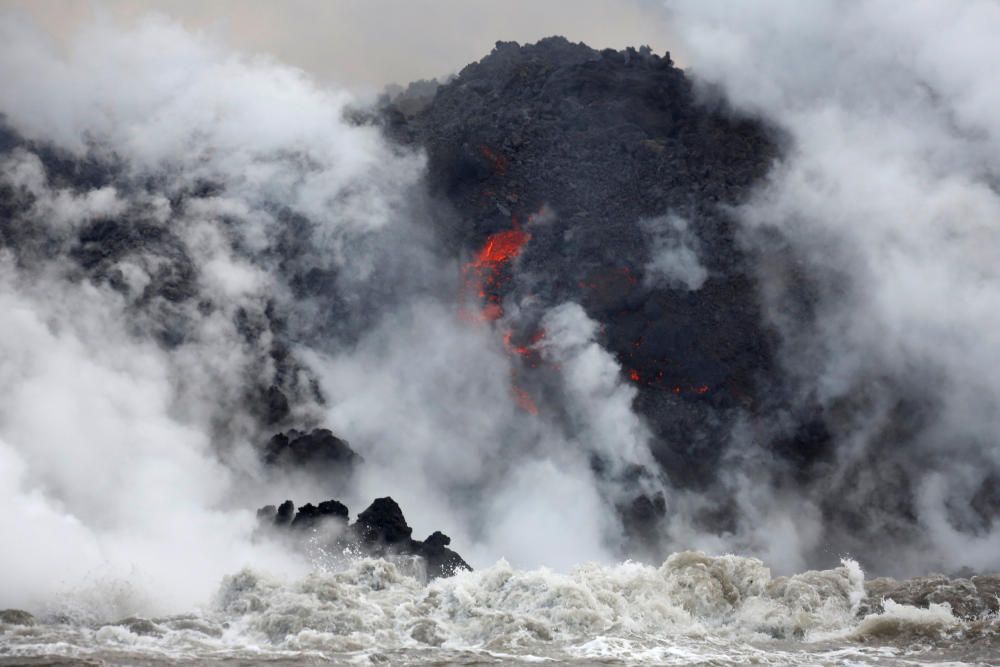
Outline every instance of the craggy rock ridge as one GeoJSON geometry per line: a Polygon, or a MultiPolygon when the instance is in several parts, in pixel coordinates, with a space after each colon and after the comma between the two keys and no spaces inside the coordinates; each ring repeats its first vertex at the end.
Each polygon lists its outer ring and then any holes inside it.
{"type": "Polygon", "coordinates": [[[349,478],[355,467],[363,463],[363,459],[343,439],[336,437],[329,429],[315,429],[307,433],[292,428],[289,431],[275,434],[268,442],[264,452],[264,461],[269,465],[288,468],[308,467],[316,469],[317,473],[327,475],[334,475],[345,479],[349,478]]]}
{"type": "Polygon", "coordinates": [[[380,557],[389,556],[418,556],[424,561],[428,579],[451,576],[457,572],[472,569],[459,554],[447,547],[452,540],[438,530],[422,541],[412,539],[412,529],[407,523],[400,507],[391,497],[377,498],[369,507],[359,514],[354,524],[349,524],[349,509],[337,500],[323,501],[317,506],[306,504],[296,510],[292,501],[287,500],[277,507],[270,505],[258,510],[257,515],[263,534],[290,536],[300,541],[318,537],[322,547],[331,552],[380,557]]]}
{"type": "MultiPolygon", "coordinates": [[[[763,411],[773,390],[763,377],[775,374],[774,340],[762,318],[752,260],[725,208],[743,200],[768,169],[777,152],[772,133],[757,120],[741,117],[697,93],[690,79],[666,56],[636,49],[598,51],[555,36],[530,45],[499,42],[492,53],[428,95],[426,84],[402,94],[386,109],[388,131],[402,142],[421,144],[428,152],[431,187],[458,208],[461,220],[441,232],[460,251],[473,253],[509,230],[524,230],[527,234],[514,268],[489,282],[487,302],[518,307],[513,339],[527,342],[536,333],[539,311],[568,300],[578,302],[602,326],[602,344],[616,355],[628,380],[639,388],[637,406],[655,429],[654,455],[675,484],[710,483],[735,410],[763,411]]],[[[488,320],[504,312],[493,307],[488,320]]]]}

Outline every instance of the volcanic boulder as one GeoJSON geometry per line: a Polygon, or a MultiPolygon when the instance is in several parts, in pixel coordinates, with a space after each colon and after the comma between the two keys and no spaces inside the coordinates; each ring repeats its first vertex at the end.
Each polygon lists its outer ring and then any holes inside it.
{"type": "Polygon", "coordinates": [[[348,525],[349,509],[337,500],[323,501],[317,506],[305,504],[295,513],[293,501],[287,500],[276,509],[273,504],[259,509],[256,516],[264,533],[278,534],[299,538],[316,534],[330,541],[331,551],[361,554],[375,557],[398,556],[418,556],[425,562],[428,579],[451,576],[460,571],[472,569],[459,554],[447,547],[452,540],[446,535],[437,530],[424,541],[411,539],[412,529],[407,523],[400,507],[391,497],[377,498],[369,507],[359,514],[355,523],[348,525]],[[324,524],[335,528],[329,533],[318,532],[324,524]]]}
{"type": "Polygon", "coordinates": [[[391,497],[377,498],[370,506],[358,515],[357,520],[353,527],[356,535],[361,542],[371,548],[391,548],[396,545],[407,544],[411,541],[412,530],[408,525],[398,504],[391,497]]]}
{"type": "Polygon", "coordinates": [[[317,507],[307,503],[301,507],[291,523],[291,528],[306,529],[316,526],[324,519],[337,519],[346,525],[349,515],[349,511],[347,507],[338,501],[334,500],[322,501],[317,507]]]}
{"type": "Polygon", "coordinates": [[[322,473],[335,473],[345,477],[351,473],[355,465],[360,464],[363,460],[349,445],[346,441],[337,437],[328,429],[317,429],[307,432],[292,429],[288,431],[276,434],[270,439],[264,451],[264,459],[266,463],[281,467],[310,469],[322,473]]]}

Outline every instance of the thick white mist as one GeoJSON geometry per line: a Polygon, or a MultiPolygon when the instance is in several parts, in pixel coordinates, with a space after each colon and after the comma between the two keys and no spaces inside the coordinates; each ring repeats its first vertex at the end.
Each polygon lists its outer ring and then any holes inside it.
{"type": "Polygon", "coordinates": [[[74,612],[104,618],[185,610],[206,600],[223,575],[250,566],[274,573],[300,573],[307,565],[272,545],[253,544],[254,508],[291,497],[298,503],[322,501],[317,486],[270,480],[258,465],[254,448],[270,434],[257,431],[243,401],[248,376],[268,384],[277,372],[269,358],[270,332],[249,343],[234,324],[240,311],[260,316],[269,302],[283,307],[302,336],[297,353],[315,372],[328,402],[299,404],[297,416],[332,428],[366,458],[352,486],[339,494],[356,514],[376,496],[392,495],[400,502],[419,539],[438,528],[452,535],[455,548],[478,566],[506,556],[514,565],[568,568],[587,560],[613,561],[620,538],[613,508],[623,490],[595,479],[588,455],[598,450],[615,469],[647,462],[646,430],[630,408],[634,390],[622,384],[615,360],[594,341],[595,324],[574,304],[552,311],[542,353],[565,368],[565,389],[578,411],[567,421],[529,414],[516,405],[511,361],[500,325],[472,324],[458,317],[458,264],[442,262],[427,235],[413,232],[424,158],[389,146],[376,129],[344,121],[350,96],[314,85],[302,73],[262,58],[236,56],[162,18],[150,17],[130,31],[99,23],[86,25],[64,49],[57,49],[30,26],[6,16],[0,22],[0,77],[6,84],[0,111],[16,133],[79,158],[98,157],[119,169],[113,185],[71,189],[28,147],[11,152],[0,167],[0,181],[27,201],[17,220],[48,239],[48,251],[23,262],[3,257],[0,302],[6,315],[0,329],[0,500],[7,509],[0,523],[6,547],[0,557],[0,607],[50,608],[63,595],[74,612]],[[153,253],[132,253],[112,267],[122,277],[119,289],[84,282],[67,256],[84,224],[108,218],[161,226],[175,234],[193,265],[197,299],[144,301],[163,261],[153,253]],[[271,251],[281,240],[283,211],[308,221],[311,236],[302,261],[339,271],[349,310],[368,318],[347,344],[323,335],[331,316],[318,301],[295,301],[271,251]],[[152,336],[165,322],[183,322],[182,344],[164,349],[152,336]],[[395,299],[381,297],[369,280],[396,274],[395,299]],[[445,285],[441,292],[411,293],[419,284],[445,285]],[[187,196],[208,184],[211,195],[187,196]]]}
{"type": "MultiPolygon", "coordinates": [[[[995,260],[1000,254],[1000,118],[996,113],[1000,92],[994,64],[1000,60],[1000,8],[993,2],[911,3],[874,2],[758,2],[740,5],[690,2],[669,3],[695,79],[719,85],[735,107],[765,116],[789,134],[785,154],[766,185],[740,212],[752,231],[776,225],[820,282],[817,325],[805,341],[777,302],[774,315],[790,343],[786,362],[825,406],[848,396],[864,404],[867,418],[843,427],[834,481],[859,490],[879,482],[863,472],[893,418],[894,391],[904,390],[938,406],[898,458],[916,498],[915,510],[923,538],[894,552],[892,566],[904,571],[932,567],[1000,567],[1000,532],[996,525],[974,537],[953,527],[954,517],[969,513],[969,500],[988,473],[999,468],[1000,382],[991,370],[1000,346],[1000,271],[995,260]],[[862,476],[837,479],[856,469],[862,463],[862,476]]],[[[822,537],[808,516],[801,519],[793,544],[818,546],[822,537]]],[[[843,497],[842,503],[864,502],[862,498],[843,497]]],[[[874,454],[877,463],[894,452],[874,454]]]]}
{"type": "Polygon", "coordinates": [[[390,490],[401,504],[420,538],[436,528],[445,527],[462,553],[476,566],[491,564],[502,556],[518,567],[549,567],[564,570],[587,560],[613,561],[620,538],[612,504],[622,491],[598,480],[590,468],[589,454],[604,454],[613,468],[647,462],[646,430],[630,409],[634,390],[621,383],[619,366],[593,340],[596,326],[575,303],[555,308],[543,322],[547,337],[538,345],[547,361],[560,364],[574,414],[570,424],[556,422],[544,407],[538,416],[527,413],[515,401],[510,355],[502,344],[502,327],[463,320],[454,305],[419,302],[394,312],[345,354],[313,357],[313,367],[320,369],[331,406],[326,417],[334,429],[349,436],[368,463],[359,473],[359,500],[390,490]]]}
{"type": "Polygon", "coordinates": [[[0,559],[0,605],[39,609],[57,604],[91,606],[77,613],[105,615],[175,611],[203,602],[223,575],[252,563],[277,571],[301,572],[304,564],[270,546],[250,544],[255,505],[275,501],[261,483],[251,446],[255,434],[240,403],[248,372],[266,378],[275,371],[266,362],[267,334],[251,346],[238,334],[233,317],[240,307],[256,313],[283,289],[264,266],[245,255],[267,249],[275,234],[275,207],[286,206],[319,222],[324,251],[336,258],[345,238],[391,224],[405,189],[420,176],[420,159],[391,151],[374,130],[350,126],[342,119],[347,96],[315,87],[299,71],[230,54],[162,19],[151,17],[129,32],[98,23],[81,30],[65,53],[56,49],[29,26],[5,16],[0,21],[0,77],[7,88],[0,110],[15,132],[78,156],[94,155],[120,165],[119,185],[80,191],[63,186],[28,148],[11,153],[2,165],[1,181],[28,202],[17,223],[42,230],[51,243],[46,257],[2,258],[0,297],[5,314],[0,330],[0,475],[2,487],[4,549],[0,559]],[[65,255],[83,223],[107,217],[165,225],[179,237],[196,270],[195,290],[218,306],[205,315],[195,301],[137,306],[161,263],[155,255],[133,253],[117,265],[126,287],[118,291],[75,281],[65,255]],[[168,315],[186,324],[184,344],[166,351],[148,336],[168,315]],[[170,197],[203,180],[215,184],[217,194],[174,209],[170,197]],[[135,595],[120,596],[123,585],[135,595]]]}
{"type": "Polygon", "coordinates": [[[219,576],[243,562],[267,563],[295,571],[295,561],[283,555],[280,560],[267,548],[252,550],[247,540],[254,516],[247,510],[224,511],[220,508],[234,478],[215,458],[206,432],[170,413],[173,401],[170,362],[153,344],[132,341],[121,328],[114,298],[95,289],[48,282],[30,285],[4,266],[0,302],[5,314],[0,330],[0,381],[4,384],[0,423],[0,500],[7,509],[0,521],[5,546],[0,557],[4,604],[32,607],[57,604],[60,597],[104,581],[131,581],[146,599],[125,600],[107,613],[131,613],[130,605],[152,605],[156,611],[189,604],[215,585],[219,576]]]}

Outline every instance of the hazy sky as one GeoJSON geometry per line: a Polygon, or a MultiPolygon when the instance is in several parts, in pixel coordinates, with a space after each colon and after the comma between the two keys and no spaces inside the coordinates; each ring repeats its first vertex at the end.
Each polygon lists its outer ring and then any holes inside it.
{"type": "Polygon", "coordinates": [[[208,31],[232,47],[251,53],[270,53],[283,62],[303,68],[322,80],[343,83],[355,88],[380,87],[389,82],[403,83],[450,73],[488,53],[497,39],[530,42],[556,33],[598,48],[649,45],[659,52],[671,49],[663,3],[655,0],[391,0],[103,0],[7,0],[4,8],[28,15],[61,42],[77,27],[99,15],[116,22],[131,22],[151,11],[174,17],[190,28],[208,31]]]}

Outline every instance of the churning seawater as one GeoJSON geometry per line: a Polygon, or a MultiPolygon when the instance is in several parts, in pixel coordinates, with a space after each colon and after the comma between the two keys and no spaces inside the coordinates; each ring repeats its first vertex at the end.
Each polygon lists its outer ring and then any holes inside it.
{"type": "Polygon", "coordinates": [[[660,568],[630,562],[614,566],[586,564],[564,575],[546,570],[518,571],[502,561],[490,568],[424,583],[412,562],[359,559],[335,571],[317,571],[299,580],[283,580],[249,569],[224,578],[214,598],[198,611],[166,617],[116,619],[95,617],[97,606],[70,608],[36,618],[33,625],[0,623],[0,664],[263,664],[276,665],[339,664],[503,664],[824,665],[1000,664],[1000,624],[995,613],[968,620],[955,617],[947,602],[922,609],[886,601],[877,612],[865,614],[864,574],[854,561],[837,568],[777,578],[757,559],[686,552],[672,555],[660,568]]]}

